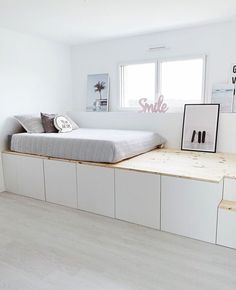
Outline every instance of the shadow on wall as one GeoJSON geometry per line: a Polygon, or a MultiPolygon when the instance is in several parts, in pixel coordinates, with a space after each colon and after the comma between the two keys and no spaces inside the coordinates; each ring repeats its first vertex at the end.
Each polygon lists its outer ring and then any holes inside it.
{"type": "Polygon", "coordinates": [[[2,123],[0,127],[0,133],[1,131],[0,140],[0,147],[1,151],[8,149],[9,149],[10,145],[9,140],[10,140],[10,136],[15,133],[25,132],[22,126],[12,117],[7,117],[2,123]]]}

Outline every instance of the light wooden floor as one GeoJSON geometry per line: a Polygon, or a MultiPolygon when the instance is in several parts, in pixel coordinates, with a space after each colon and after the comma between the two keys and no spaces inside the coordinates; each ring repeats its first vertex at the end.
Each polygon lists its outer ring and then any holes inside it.
{"type": "Polygon", "coordinates": [[[236,251],[229,249],[185,238],[106,218],[10,194],[4,193],[0,195],[0,289],[29,290],[45,289],[68,290],[79,290],[90,289],[115,290],[119,289],[130,290],[147,290],[151,289],[158,290],[191,290],[195,289],[208,290],[236,290],[236,251]]]}

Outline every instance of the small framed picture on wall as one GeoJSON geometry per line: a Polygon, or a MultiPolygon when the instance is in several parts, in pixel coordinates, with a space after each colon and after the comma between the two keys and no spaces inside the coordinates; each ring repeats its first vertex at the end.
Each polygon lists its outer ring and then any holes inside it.
{"type": "Polygon", "coordinates": [[[183,124],[182,133],[181,149],[189,151],[212,152],[212,153],[216,152],[217,140],[218,128],[219,118],[220,104],[186,104],[184,108],[183,124]]]}
{"type": "Polygon", "coordinates": [[[98,74],[88,75],[87,80],[87,100],[86,111],[91,112],[106,112],[108,111],[108,107],[109,87],[109,75],[105,73],[106,74],[98,74]]]}

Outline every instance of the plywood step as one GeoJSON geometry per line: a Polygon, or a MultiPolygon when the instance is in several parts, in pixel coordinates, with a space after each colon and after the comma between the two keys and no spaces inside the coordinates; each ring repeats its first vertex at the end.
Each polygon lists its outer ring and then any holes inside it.
{"type": "Polygon", "coordinates": [[[227,210],[236,211],[236,201],[234,201],[222,200],[222,201],[219,206],[219,208],[227,210]]]}

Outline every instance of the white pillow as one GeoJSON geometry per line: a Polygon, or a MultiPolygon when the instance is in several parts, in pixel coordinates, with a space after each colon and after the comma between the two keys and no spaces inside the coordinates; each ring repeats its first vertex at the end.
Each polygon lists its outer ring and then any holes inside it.
{"type": "Polygon", "coordinates": [[[42,124],[41,118],[36,116],[30,115],[18,115],[13,117],[15,117],[15,118],[22,126],[28,133],[43,133],[45,132],[42,124]]]}
{"type": "Polygon", "coordinates": [[[59,115],[54,118],[54,125],[58,130],[61,133],[71,132],[73,129],[73,127],[69,119],[66,117],[62,115],[59,115]]]}

